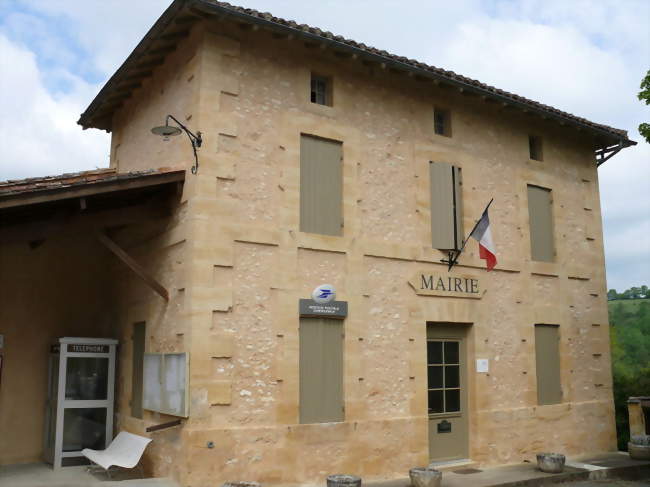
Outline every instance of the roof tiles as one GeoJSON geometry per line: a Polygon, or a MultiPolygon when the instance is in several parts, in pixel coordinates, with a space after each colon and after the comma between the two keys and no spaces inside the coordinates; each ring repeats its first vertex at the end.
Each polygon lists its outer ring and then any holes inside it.
{"type": "Polygon", "coordinates": [[[96,170],[69,173],[53,176],[37,177],[18,180],[14,180],[0,181],[0,198],[38,192],[57,190],[79,186],[84,186],[116,181],[122,181],[150,176],[154,176],[179,171],[179,169],[162,168],[142,171],[119,173],[113,168],[108,168],[96,170]]]}

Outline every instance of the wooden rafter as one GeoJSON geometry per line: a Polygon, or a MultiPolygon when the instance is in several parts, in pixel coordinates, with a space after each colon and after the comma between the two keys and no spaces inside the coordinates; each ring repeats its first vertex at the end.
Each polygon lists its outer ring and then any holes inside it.
{"type": "Polygon", "coordinates": [[[169,301],[169,294],[166,288],[159,283],[147,270],[136,261],[125,251],[103,232],[99,231],[96,234],[99,241],[109,250],[115,255],[140,278],[166,301],[169,301]]]}
{"type": "Polygon", "coordinates": [[[621,150],[626,147],[623,141],[619,141],[618,143],[613,145],[600,148],[595,151],[596,161],[598,167],[604,163],[609,159],[615,155],[621,150]]]}

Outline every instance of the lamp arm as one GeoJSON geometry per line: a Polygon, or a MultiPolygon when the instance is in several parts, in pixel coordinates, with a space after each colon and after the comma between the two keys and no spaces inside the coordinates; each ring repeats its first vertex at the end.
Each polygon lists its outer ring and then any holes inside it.
{"type": "Polygon", "coordinates": [[[166,125],[169,125],[169,119],[173,120],[187,135],[191,143],[193,149],[193,153],[195,158],[195,163],[191,169],[192,174],[196,174],[198,171],[199,161],[198,163],[197,147],[201,147],[202,141],[201,132],[198,130],[196,135],[189,130],[188,128],[172,115],[168,114],[166,118],[166,125]]]}
{"type": "Polygon", "coordinates": [[[195,141],[200,148],[202,142],[201,133],[198,131],[196,135],[192,132],[182,123],[172,115],[168,114],[166,118],[166,125],[170,124],[169,123],[169,119],[171,119],[183,130],[187,133],[191,140],[195,141]]]}

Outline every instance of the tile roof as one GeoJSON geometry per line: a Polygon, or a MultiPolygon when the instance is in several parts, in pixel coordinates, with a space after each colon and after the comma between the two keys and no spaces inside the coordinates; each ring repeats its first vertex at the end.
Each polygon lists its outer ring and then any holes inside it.
{"type": "MultiPolygon", "coordinates": [[[[461,88],[467,91],[514,106],[588,130],[601,137],[599,144],[606,146],[622,141],[625,147],[636,143],[628,139],[626,131],[590,121],[586,119],[501,89],[488,85],[477,80],[412,59],[390,53],[318,28],[277,17],[269,13],[236,6],[216,0],[175,0],[157,21],[122,65],[106,84],[77,122],[85,128],[92,127],[111,130],[111,115],[130,94],[129,87],[133,85],[137,87],[138,69],[142,72],[143,66],[156,65],[163,62],[157,52],[166,50],[172,45],[168,39],[183,33],[180,29],[188,29],[184,22],[173,22],[187,16],[213,16],[234,18],[237,22],[258,24],[264,27],[321,43],[336,50],[355,54],[362,58],[370,59],[396,69],[407,71],[461,88]]],[[[146,71],[142,76],[149,76],[152,71],[146,71]]]]}
{"type": "Polygon", "coordinates": [[[284,26],[325,39],[334,41],[399,63],[414,68],[436,74],[443,78],[451,80],[523,103],[582,123],[590,126],[612,132],[627,138],[627,131],[592,122],[586,119],[535,101],[516,94],[511,93],[486,84],[474,79],[412,59],[390,53],[367,45],[318,28],[273,16],[271,13],[235,6],[228,3],[215,0],[203,0],[204,2],[213,4],[227,10],[239,13],[268,22],[284,26]]]}
{"type": "Polygon", "coordinates": [[[37,177],[18,180],[14,180],[0,181],[0,199],[7,198],[14,196],[40,192],[62,190],[82,186],[88,186],[111,182],[124,181],[172,173],[182,171],[176,168],[168,168],[152,169],[143,171],[119,173],[113,168],[102,169],[63,174],[54,176],[37,177]]]}

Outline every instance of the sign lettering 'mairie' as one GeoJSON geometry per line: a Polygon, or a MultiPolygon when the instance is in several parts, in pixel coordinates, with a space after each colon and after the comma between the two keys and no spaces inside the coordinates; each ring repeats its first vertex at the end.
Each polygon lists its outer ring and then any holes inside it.
{"type": "Polygon", "coordinates": [[[447,296],[480,299],[482,296],[478,277],[466,275],[449,275],[426,272],[418,272],[409,282],[417,294],[439,296],[447,296]]]}
{"type": "Polygon", "coordinates": [[[420,289],[426,289],[440,291],[445,291],[478,294],[479,290],[478,285],[478,279],[465,277],[452,277],[450,276],[445,279],[442,277],[438,276],[434,286],[434,275],[429,275],[421,274],[421,285],[420,289]]]}

